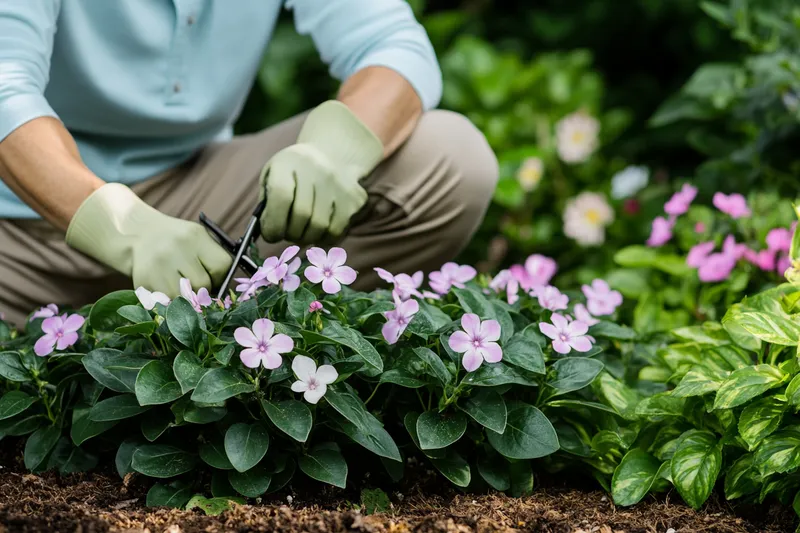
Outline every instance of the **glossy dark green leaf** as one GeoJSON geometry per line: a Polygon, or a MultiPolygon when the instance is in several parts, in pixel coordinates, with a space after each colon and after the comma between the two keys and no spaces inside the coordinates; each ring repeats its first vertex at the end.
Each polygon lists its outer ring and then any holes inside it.
{"type": "Polygon", "coordinates": [[[363,402],[355,393],[341,385],[335,385],[328,388],[325,397],[328,403],[340,414],[353,424],[363,431],[367,431],[376,424],[380,425],[374,417],[369,412],[363,402]]]}
{"type": "Polygon", "coordinates": [[[506,365],[502,362],[497,363],[485,363],[475,371],[470,373],[463,379],[462,383],[474,386],[479,386],[488,387],[511,384],[516,384],[526,386],[537,386],[537,382],[531,377],[529,377],[513,367],[506,365]]]}
{"type": "Polygon", "coordinates": [[[228,472],[228,480],[233,488],[240,494],[247,497],[254,498],[261,496],[268,490],[271,482],[271,475],[260,465],[243,472],[232,470],[228,472]]]}
{"type": "Polygon", "coordinates": [[[401,369],[391,369],[383,372],[380,376],[380,383],[390,383],[407,388],[419,388],[424,386],[425,382],[415,377],[409,373],[401,369]]]}
{"type": "Polygon", "coordinates": [[[301,323],[309,312],[309,307],[312,302],[316,300],[316,296],[305,287],[299,287],[297,290],[288,292],[286,302],[287,306],[287,310],[291,316],[301,323]]]}
{"type": "Polygon", "coordinates": [[[491,431],[487,433],[487,437],[493,448],[506,457],[512,459],[530,459],[542,457],[552,454],[559,449],[558,437],[552,425],[545,415],[535,407],[521,402],[515,402],[507,405],[508,411],[506,429],[502,435],[491,431]]]}
{"type": "Polygon", "coordinates": [[[500,456],[496,454],[480,453],[477,459],[477,468],[480,475],[491,487],[498,491],[507,491],[510,487],[511,481],[508,462],[500,456]]]}
{"type": "Polygon", "coordinates": [[[459,454],[452,450],[447,450],[446,456],[439,458],[429,458],[432,464],[450,481],[455,485],[461,487],[467,487],[471,481],[471,470],[469,464],[459,454]]]}
{"type": "Polygon", "coordinates": [[[634,340],[637,338],[637,334],[635,330],[625,326],[619,325],[606,321],[601,321],[589,328],[589,334],[595,337],[626,341],[634,340]]]}
{"type": "Polygon", "coordinates": [[[483,426],[497,433],[503,433],[506,427],[507,411],[505,402],[500,394],[493,390],[489,389],[481,389],[461,403],[460,408],[477,422],[483,426]]]}
{"type": "Polygon", "coordinates": [[[92,351],[83,357],[82,363],[88,373],[97,381],[107,388],[116,392],[127,393],[134,393],[136,378],[141,368],[153,360],[142,357],[125,353],[115,349],[101,348],[92,351]]]}
{"type": "Polygon", "coordinates": [[[636,448],[627,453],[615,470],[612,479],[612,496],[616,505],[629,506],[638,503],[649,491],[661,466],[660,461],[642,449],[636,448]]]}
{"type": "Polygon", "coordinates": [[[122,290],[110,293],[98,300],[92,307],[89,313],[88,320],[88,325],[93,329],[100,331],[113,331],[118,327],[126,325],[130,322],[116,311],[125,306],[138,304],[138,298],[133,290],[122,290]]]}
{"type": "Polygon", "coordinates": [[[193,401],[204,403],[216,403],[224,401],[239,394],[250,393],[254,391],[254,385],[246,381],[240,373],[230,368],[223,367],[212,369],[205,373],[198,383],[191,397],[193,401]]]}
{"type": "Polygon", "coordinates": [[[148,322],[143,322],[119,327],[115,329],[115,333],[122,335],[129,335],[134,336],[139,335],[147,337],[153,334],[157,328],[157,323],[153,320],[148,322]]]}
{"type": "Polygon", "coordinates": [[[153,321],[149,312],[140,305],[125,305],[119,308],[115,311],[121,316],[134,324],[153,321]]]}
{"type": "Polygon", "coordinates": [[[36,402],[38,399],[21,391],[9,391],[0,398],[0,420],[4,420],[17,415],[23,412],[36,402]]]}
{"type": "Polygon", "coordinates": [[[346,481],[348,470],[348,466],[340,452],[330,449],[324,448],[312,450],[307,454],[300,456],[298,462],[301,471],[313,479],[342,488],[346,488],[346,481]]]}
{"type": "Polygon", "coordinates": [[[203,335],[200,314],[194,309],[189,301],[182,297],[179,297],[172,300],[167,309],[166,316],[166,322],[170,332],[174,338],[178,340],[182,345],[190,349],[198,346],[202,343],[203,335]]]}
{"type": "Polygon", "coordinates": [[[39,429],[29,436],[26,442],[24,452],[24,464],[26,468],[31,471],[36,471],[44,464],[48,456],[55,446],[58,441],[62,431],[56,426],[51,425],[39,429]]]}
{"type": "Polygon", "coordinates": [[[177,484],[177,486],[169,485],[163,485],[159,483],[155,483],[148,492],[146,498],[146,505],[149,507],[161,507],[182,508],[190,499],[192,495],[191,487],[177,484]]]}
{"type": "Polygon", "coordinates": [[[254,467],[266,454],[270,443],[268,431],[264,426],[258,423],[249,424],[237,423],[227,429],[224,440],[226,455],[235,469],[240,472],[244,472],[254,467]]]}
{"type": "Polygon", "coordinates": [[[214,438],[200,444],[198,450],[200,458],[207,464],[215,468],[222,470],[232,470],[233,466],[230,461],[225,450],[224,442],[222,438],[214,438]]]}
{"type": "Polygon", "coordinates": [[[72,423],[70,429],[71,439],[77,447],[87,440],[102,433],[115,426],[120,420],[101,422],[92,421],[89,417],[90,407],[85,405],[78,405],[73,408],[72,423]]]}
{"type": "Polygon", "coordinates": [[[739,417],[738,428],[739,434],[752,451],[763,439],[779,429],[784,413],[787,409],[787,402],[782,398],[774,396],[759,399],[746,406],[739,417]]]}
{"type": "Polygon", "coordinates": [[[152,444],[146,444],[136,448],[132,456],[131,467],[135,471],[148,476],[158,478],[167,478],[177,476],[193,470],[197,463],[197,457],[179,448],[170,445],[152,444]]]}
{"type": "Polygon", "coordinates": [[[306,441],[311,430],[313,421],[311,412],[307,405],[299,401],[295,400],[272,401],[262,400],[261,403],[270,421],[279,429],[291,437],[299,442],[306,442],[306,441]]]}
{"type": "Polygon", "coordinates": [[[453,380],[453,376],[447,369],[440,357],[436,353],[429,349],[424,347],[418,347],[413,349],[413,352],[425,363],[427,372],[432,376],[438,379],[443,384],[449,383],[453,380]]]}
{"type": "Polygon", "coordinates": [[[715,435],[711,431],[691,430],[684,434],[671,460],[671,477],[676,488],[685,502],[695,509],[699,508],[711,494],[722,466],[722,447],[715,435]]]}
{"type": "Polygon", "coordinates": [[[127,474],[132,472],[131,463],[133,454],[138,446],[142,444],[139,439],[129,438],[122,442],[118,448],[115,457],[115,468],[120,478],[123,479],[127,474]]]}
{"type": "Polygon", "coordinates": [[[365,362],[379,372],[383,371],[383,361],[380,355],[371,343],[364,338],[357,330],[343,326],[336,322],[330,322],[323,330],[320,334],[340,344],[348,347],[364,359],[365,362]]]}
{"type": "Polygon", "coordinates": [[[166,363],[160,360],[156,360],[150,362],[141,369],[136,379],[134,388],[136,397],[140,405],[144,406],[149,405],[158,405],[173,402],[182,396],[181,386],[175,378],[172,368],[166,363]]]}
{"type": "Polygon", "coordinates": [[[604,367],[603,363],[599,360],[583,357],[567,357],[556,360],[553,365],[552,370],[552,374],[548,379],[547,384],[554,389],[559,394],[563,394],[579,390],[591,384],[604,367]]]}
{"type": "Polygon", "coordinates": [[[142,418],[140,424],[140,428],[144,437],[151,442],[156,440],[174,424],[174,415],[167,407],[151,410],[148,415],[142,418]]]}
{"type": "Polygon", "coordinates": [[[185,394],[195,389],[199,381],[209,369],[203,367],[202,363],[196,354],[187,350],[182,350],[175,358],[172,369],[175,377],[180,385],[181,392],[185,394]]]}
{"type": "Polygon", "coordinates": [[[762,441],[755,451],[753,463],[763,476],[788,472],[800,467],[800,425],[792,425],[773,433],[762,441]]]}
{"type": "Polygon", "coordinates": [[[332,417],[335,420],[337,428],[355,442],[379,456],[396,461],[402,460],[398,447],[388,432],[376,420],[369,428],[363,430],[340,415],[336,415],[332,417]]]}
{"type": "Polygon", "coordinates": [[[467,418],[462,412],[440,413],[437,411],[426,411],[421,414],[417,421],[416,427],[421,449],[424,450],[444,448],[459,440],[466,430],[467,424],[467,418]]]}
{"type": "Polygon", "coordinates": [[[545,369],[544,356],[541,346],[530,337],[522,334],[516,334],[503,347],[503,361],[514,366],[539,374],[545,374],[545,369]]]}
{"type": "Polygon", "coordinates": [[[0,376],[12,382],[24,382],[31,381],[32,378],[29,372],[22,363],[17,352],[6,351],[8,352],[0,352],[0,376]]]}
{"type": "Polygon", "coordinates": [[[219,349],[214,352],[214,358],[223,365],[227,366],[230,362],[235,352],[235,348],[233,344],[228,344],[223,347],[219,349]]]}
{"type": "Polygon", "coordinates": [[[103,400],[94,405],[89,412],[89,419],[93,422],[105,422],[116,421],[132,417],[147,411],[149,407],[140,405],[135,395],[131,394],[121,394],[103,400]]]}
{"type": "Polygon", "coordinates": [[[743,404],[773,388],[779,386],[787,380],[789,376],[776,367],[768,364],[761,364],[733,371],[717,391],[714,403],[714,409],[729,409],[743,404]]]}

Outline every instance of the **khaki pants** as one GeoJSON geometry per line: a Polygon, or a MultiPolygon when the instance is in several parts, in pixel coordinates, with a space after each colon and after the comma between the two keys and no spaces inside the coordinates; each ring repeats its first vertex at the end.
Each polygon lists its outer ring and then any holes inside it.
{"type": "MultiPolygon", "coordinates": [[[[498,164],[483,135],[463,116],[447,111],[432,111],[423,115],[415,131],[400,149],[378,167],[363,183],[369,194],[368,215],[353,227],[339,245],[348,252],[348,264],[360,272],[354,287],[368,290],[381,284],[372,267],[381,266],[394,273],[435,270],[462,250],[480,224],[498,179],[498,164]]],[[[241,235],[258,198],[258,178],[261,168],[272,155],[295,142],[305,116],[300,115],[258,133],[234,138],[231,142],[210,145],[185,165],[131,187],[143,200],[165,214],[196,221],[202,210],[236,240],[241,235]]],[[[66,246],[63,234],[42,220],[0,220],[0,309],[13,324],[22,325],[30,311],[49,303],[77,307],[87,304],[114,290],[131,288],[131,280],[66,246]]],[[[259,241],[262,257],[278,254],[287,244],[269,244],[259,241]]]]}

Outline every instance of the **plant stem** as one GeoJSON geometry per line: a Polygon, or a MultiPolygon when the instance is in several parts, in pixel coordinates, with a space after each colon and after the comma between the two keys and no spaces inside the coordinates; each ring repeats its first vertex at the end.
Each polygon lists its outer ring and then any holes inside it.
{"type": "Polygon", "coordinates": [[[370,395],[365,401],[365,404],[366,406],[375,395],[380,385],[380,383],[378,383],[375,387],[370,395]]]}

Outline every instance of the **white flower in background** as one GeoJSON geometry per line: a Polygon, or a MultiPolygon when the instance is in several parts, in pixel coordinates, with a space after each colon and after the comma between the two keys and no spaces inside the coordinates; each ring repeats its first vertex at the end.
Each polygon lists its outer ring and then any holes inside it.
{"type": "Polygon", "coordinates": [[[782,95],[782,101],[787,110],[791,112],[796,112],[800,106],[800,98],[797,94],[790,90],[786,90],[782,95]]]}
{"type": "Polygon", "coordinates": [[[598,147],[598,138],[600,127],[599,121],[581,110],[566,116],[556,124],[556,146],[559,157],[566,163],[581,163],[587,160],[598,147]]]}
{"type": "Polygon", "coordinates": [[[318,369],[314,360],[306,356],[300,355],[296,355],[292,362],[292,369],[297,379],[291,386],[291,390],[298,393],[300,392],[304,393],[304,399],[311,404],[316,404],[325,394],[327,390],[327,386],[335,382],[338,377],[338,373],[334,367],[330,365],[321,365],[318,369]]]}
{"type": "Polygon", "coordinates": [[[537,157],[527,157],[522,163],[517,173],[517,180],[524,191],[531,192],[537,188],[543,176],[544,168],[543,161],[537,157]]]}
{"type": "Polygon", "coordinates": [[[563,217],[564,223],[563,232],[570,238],[585,246],[602,244],[605,239],[605,227],[614,220],[614,211],[608,203],[604,195],[591,192],[583,192],[568,201],[565,208],[563,217]]]}
{"type": "Polygon", "coordinates": [[[611,196],[615,199],[623,199],[633,196],[646,186],[649,180],[649,170],[644,166],[629,166],[624,169],[613,176],[611,182],[611,196]]]}

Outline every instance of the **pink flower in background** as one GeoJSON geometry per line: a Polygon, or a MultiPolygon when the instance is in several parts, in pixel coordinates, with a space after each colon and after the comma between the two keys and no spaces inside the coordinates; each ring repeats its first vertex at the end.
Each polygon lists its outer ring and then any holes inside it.
{"type": "Polygon", "coordinates": [[[382,334],[389,345],[395,344],[403,333],[415,314],[419,311],[419,305],[416,300],[410,299],[403,301],[395,296],[395,309],[384,313],[387,322],[382,326],[382,334]]]}
{"type": "Polygon", "coordinates": [[[744,197],[740,194],[736,193],[729,195],[719,192],[714,194],[712,201],[713,205],[722,212],[727,214],[735,219],[751,215],[751,212],[744,197]]]}
{"type": "Polygon", "coordinates": [[[510,306],[519,300],[518,294],[520,287],[519,281],[511,274],[510,270],[502,270],[490,282],[489,287],[496,292],[506,290],[507,300],[510,306]]]}
{"type": "Polygon", "coordinates": [[[697,188],[689,184],[684,184],[679,192],[674,193],[670,200],[665,203],[664,209],[667,214],[673,216],[679,216],[687,212],[697,193],[697,188]]]}
{"type": "Polygon", "coordinates": [[[687,256],[686,262],[688,266],[695,268],[701,266],[706,259],[713,251],[715,247],[715,243],[712,241],[707,241],[696,245],[691,248],[687,256]]]}
{"type": "Polygon", "coordinates": [[[37,356],[47,356],[55,350],[63,350],[75,344],[78,340],[78,332],[86,320],[81,315],[75,314],[67,315],[66,313],[60,316],[54,316],[46,318],[42,323],[41,329],[45,334],[38,339],[34,346],[34,351],[37,356]]]}
{"type": "Polygon", "coordinates": [[[768,249],[775,251],[789,251],[791,247],[792,237],[792,232],[786,228],[776,228],[771,230],[770,230],[766,237],[766,242],[768,249]]]}
{"type": "Polygon", "coordinates": [[[600,322],[599,320],[593,317],[588,310],[583,304],[579,303],[574,306],[573,310],[575,315],[576,320],[584,323],[588,326],[592,326],[600,322]]]}
{"type": "Polygon", "coordinates": [[[311,302],[309,306],[308,311],[309,313],[313,313],[315,312],[323,309],[323,307],[322,303],[317,300],[311,302]]]}
{"type": "Polygon", "coordinates": [[[376,267],[374,269],[380,278],[394,285],[393,293],[402,300],[407,300],[413,296],[422,297],[418,289],[421,286],[424,279],[424,275],[422,271],[418,271],[411,275],[403,273],[394,275],[382,268],[376,267]]]}
{"type": "Polygon", "coordinates": [[[667,243],[672,237],[672,229],[675,222],[659,216],[654,219],[652,223],[651,233],[646,243],[648,246],[655,247],[660,247],[667,243]]]}
{"type": "Polygon", "coordinates": [[[755,259],[754,264],[764,271],[770,271],[776,269],[776,252],[773,250],[767,250],[762,250],[757,253],[755,259]]]}
{"type": "Polygon", "coordinates": [[[733,257],[737,261],[743,257],[747,253],[748,247],[744,244],[737,244],[733,235],[729,234],[723,243],[723,253],[727,254],[733,257]]]}
{"type": "Polygon", "coordinates": [[[307,256],[312,265],[306,268],[304,272],[306,278],[313,283],[318,283],[322,282],[323,291],[329,294],[335,294],[340,291],[342,285],[349,285],[354,282],[357,276],[356,271],[350,267],[345,265],[347,255],[344,249],[337,247],[331,248],[328,253],[317,247],[313,247],[306,251],[307,256]]]}
{"type": "Polygon", "coordinates": [[[232,301],[230,295],[226,295],[226,296],[223,301],[218,298],[214,298],[213,301],[218,304],[220,308],[225,309],[229,309],[232,304],[232,301]]]}
{"type": "Polygon", "coordinates": [[[463,353],[462,362],[463,367],[469,372],[477,370],[484,361],[488,363],[496,363],[502,360],[503,355],[502,350],[497,342],[501,335],[501,328],[499,322],[495,320],[481,321],[476,314],[469,313],[462,316],[461,323],[463,330],[456,331],[449,337],[448,344],[452,350],[459,353],[463,353]]]}
{"type": "Polygon", "coordinates": [[[704,233],[706,229],[705,223],[701,222],[697,222],[694,227],[694,231],[697,233],[704,233]]]}
{"type": "Polygon", "coordinates": [[[54,316],[58,314],[59,310],[56,305],[51,303],[39,309],[33,313],[30,320],[33,320],[37,318],[46,318],[54,316]]]}
{"type": "Polygon", "coordinates": [[[212,304],[212,300],[207,289],[203,287],[196,293],[192,290],[191,282],[186,278],[181,278],[180,283],[180,293],[185,299],[189,301],[195,310],[199,313],[201,313],[203,307],[207,307],[212,304]]]}
{"type": "Polygon", "coordinates": [[[275,369],[281,366],[282,362],[281,354],[289,352],[294,348],[293,340],[285,334],[274,335],[274,324],[271,320],[263,318],[254,321],[252,328],[240,327],[234,331],[234,338],[239,345],[245,348],[240,354],[240,358],[243,364],[249,368],[256,368],[261,364],[268,369],[275,369]]]}
{"type": "Polygon", "coordinates": [[[265,277],[258,279],[254,279],[258,272],[251,278],[233,278],[238,283],[234,290],[241,295],[236,299],[239,301],[245,301],[251,298],[255,293],[258,288],[264,287],[269,285],[269,283],[265,277]]]}
{"type": "Polygon", "coordinates": [[[595,316],[602,316],[612,314],[618,306],[622,304],[623,299],[621,293],[615,290],[612,290],[606,281],[601,279],[594,279],[591,285],[582,285],[582,291],[587,299],[587,307],[589,312],[595,316]]]}
{"type": "Polygon", "coordinates": [[[557,270],[557,263],[551,258],[537,254],[533,254],[526,259],[524,266],[516,265],[510,266],[510,271],[513,276],[519,283],[523,290],[527,291],[535,287],[547,286],[557,270]]]}
{"type": "Polygon", "coordinates": [[[717,282],[722,281],[728,278],[736,264],[737,260],[732,254],[722,252],[709,255],[704,262],[698,269],[698,275],[700,280],[704,282],[717,282]]]}
{"type": "Polygon", "coordinates": [[[438,294],[427,290],[423,290],[422,293],[423,298],[437,300],[441,299],[441,295],[438,294]]]}
{"type": "Polygon", "coordinates": [[[777,272],[780,276],[784,276],[786,272],[791,266],[791,260],[788,254],[784,253],[780,253],[777,262],[777,269],[776,267],[777,272]]]}
{"type": "Polygon", "coordinates": [[[450,291],[451,287],[464,288],[464,284],[470,281],[477,275],[477,271],[472,266],[466,265],[459,265],[453,262],[448,262],[443,265],[440,271],[431,272],[429,276],[429,281],[431,288],[439,294],[446,294],[450,291]]]}
{"type": "Polygon", "coordinates": [[[536,291],[536,295],[540,306],[546,309],[553,311],[562,310],[567,308],[569,301],[568,296],[560,292],[556,287],[548,285],[536,291]]]}
{"type": "Polygon", "coordinates": [[[554,313],[551,318],[552,324],[544,322],[539,323],[539,328],[541,332],[552,340],[553,349],[557,352],[563,354],[568,354],[573,349],[579,352],[586,352],[591,350],[592,344],[585,334],[588,332],[588,325],[580,320],[569,322],[562,314],[554,313]]]}

